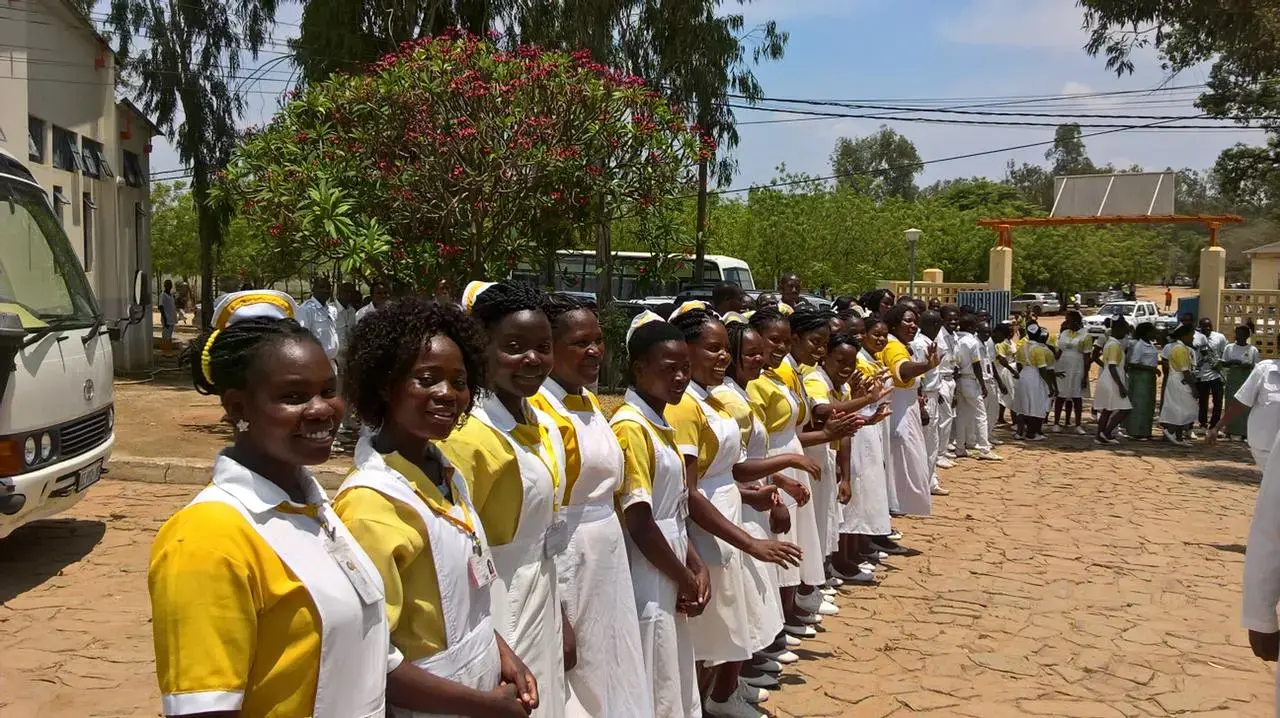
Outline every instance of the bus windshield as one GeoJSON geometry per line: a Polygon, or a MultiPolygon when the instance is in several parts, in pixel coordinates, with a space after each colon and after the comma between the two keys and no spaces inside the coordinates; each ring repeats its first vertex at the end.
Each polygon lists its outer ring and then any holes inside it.
{"type": "Polygon", "coordinates": [[[53,214],[44,193],[34,186],[0,175],[0,311],[18,314],[24,328],[30,331],[84,327],[92,326],[100,316],[86,277],[59,223],[53,214]]]}

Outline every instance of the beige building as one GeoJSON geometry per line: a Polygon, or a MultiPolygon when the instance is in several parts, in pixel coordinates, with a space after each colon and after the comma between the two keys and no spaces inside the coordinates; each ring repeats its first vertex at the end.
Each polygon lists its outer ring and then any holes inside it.
{"type": "MultiPolygon", "coordinates": [[[[0,8],[0,146],[25,163],[39,183],[49,192],[54,208],[87,275],[107,321],[128,316],[136,271],[150,272],[149,177],[148,155],[157,129],[130,101],[117,99],[118,65],[105,39],[97,33],[91,22],[67,0],[6,0],[0,8]]],[[[142,323],[130,327],[112,349],[117,370],[139,370],[151,365],[151,311],[146,312],[142,323]]]]}
{"type": "Polygon", "coordinates": [[[1250,288],[1254,290],[1275,290],[1280,289],[1280,241],[1244,251],[1250,262],[1250,288]]]}

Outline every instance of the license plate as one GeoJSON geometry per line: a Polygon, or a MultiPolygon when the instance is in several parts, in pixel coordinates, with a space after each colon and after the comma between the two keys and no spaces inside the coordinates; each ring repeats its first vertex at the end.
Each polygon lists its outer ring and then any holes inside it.
{"type": "Polygon", "coordinates": [[[101,478],[102,466],[102,462],[96,462],[80,470],[77,475],[76,488],[77,491],[83,491],[95,483],[101,478]]]}

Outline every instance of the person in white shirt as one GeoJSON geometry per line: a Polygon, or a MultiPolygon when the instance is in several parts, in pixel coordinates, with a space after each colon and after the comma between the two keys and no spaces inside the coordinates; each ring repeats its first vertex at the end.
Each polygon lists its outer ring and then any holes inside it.
{"type": "MultiPolygon", "coordinates": [[[[950,468],[954,466],[953,460],[956,456],[956,443],[957,375],[958,365],[956,360],[958,324],[960,313],[955,305],[948,304],[941,306],[939,310],[943,324],[935,339],[941,359],[938,369],[939,384],[939,402],[936,428],[938,432],[939,456],[936,463],[939,468],[950,468]]],[[[934,488],[939,490],[939,486],[935,481],[934,488]]]]}
{"type": "MultiPolygon", "coordinates": [[[[1280,456],[1273,452],[1266,461],[1248,537],[1244,571],[1242,625],[1247,630],[1250,647],[1259,659],[1275,663],[1280,652],[1280,624],[1277,620],[1277,606],[1280,602],[1280,479],[1276,475],[1280,470],[1280,456]]],[[[1277,697],[1280,697],[1280,676],[1277,676],[1277,697]]]]}
{"type": "Polygon", "coordinates": [[[370,302],[359,309],[355,315],[355,324],[370,313],[384,306],[390,298],[390,290],[388,285],[385,281],[375,280],[370,284],[370,302]]]}
{"type": "Polygon", "coordinates": [[[923,375],[920,385],[920,392],[924,399],[924,412],[929,417],[927,425],[923,426],[932,493],[943,495],[948,492],[940,486],[936,468],[940,466],[952,465],[949,460],[939,463],[946,448],[945,443],[940,442],[940,434],[938,430],[938,417],[940,413],[942,381],[940,375],[944,352],[936,340],[941,334],[942,318],[938,311],[928,310],[919,314],[919,331],[909,344],[914,362],[923,362],[932,348],[939,358],[938,364],[923,375]]]}
{"type": "Polygon", "coordinates": [[[298,322],[315,336],[331,362],[336,362],[339,352],[340,346],[335,319],[336,309],[331,310],[332,287],[330,281],[324,277],[316,277],[312,283],[312,295],[299,308],[298,322]]]}
{"type": "Polygon", "coordinates": [[[1199,322],[1197,331],[1194,336],[1193,347],[1196,353],[1195,359],[1196,363],[1195,374],[1199,406],[1198,420],[1201,428],[1206,429],[1218,423],[1222,413],[1223,385],[1223,378],[1220,370],[1223,352],[1229,343],[1224,335],[1214,330],[1212,320],[1205,316],[1199,322]],[[1212,412],[1210,416],[1210,400],[1212,400],[1212,412]]]}
{"type": "Polygon", "coordinates": [[[991,450],[987,402],[989,391],[985,378],[986,374],[983,345],[976,335],[977,317],[971,313],[960,316],[956,352],[957,378],[956,455],[961,458],[968,456],[968,449],[972,447],[977,458],[988,460],[1003,460],[991,450]]]}
{"type": "Polygon", "coordinates": [[[997,350],[989,320],[982,320],[979,313],[979,322],[977,326],[976,335],[982,347],[982,377],[988,389],[985,403],[988,429],[987,439],[993,446],[1001,443],[994,435],[994,429],[1001,407],[1001,395],[1007,392],[1007,388],[1003,383],[997,363],[997,350]]]}
{"type": "Polygon", "coordinates": [[[1236,416],[1247,412],[1247,438],[1255,463],[1260,470],[1266,466],[1276,438],[1280,431],[1280,363],[1275,360],[1264,360],[1256,363],[1246,380],[1232,397],[1228,407],[1220,422],[1212,428],[1207,438],[1211,444],[1236,416]]]}
{"type": "Polygon", "coordinates": [[[161,315],[162,329],[162,338],[166,340],[172,339],[177,316],[175,302],[173,294],[173,284],[171,280],[165,280],[163,286],[163,291],[160,296],[160,300],[159,307],[161,315]]]}

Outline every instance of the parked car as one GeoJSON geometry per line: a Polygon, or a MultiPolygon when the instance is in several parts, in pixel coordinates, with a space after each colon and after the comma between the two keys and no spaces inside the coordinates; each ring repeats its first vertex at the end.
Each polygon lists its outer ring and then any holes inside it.
{"type": "Polygon", "coordinates": [[[1160,314],[1154,322],[1156,327],[1156,342],[1162,345],[1167,342],[1169,333],[1178,325],[1178,318],[1176,313],[1160,314]]]}
{"type": "Polygon", "coordinates": [[[1122,301],[1105,303],[1095,314],[1083,318],[1084,329],[1090,334],[1096,337],[1104,336],[1107,332],[1106,321],[1118,316],[1124,318],[1126,322],[1134,326],[1146,323],[1156,323],[1159,313],[1154,302],[1146,301],[1122,301]]]}
{"type": "Polygon", "coordinates": [[[1062,311],[1061,304],[1055,293],[1026,293],[1015,296],[1010,303],[1010,311],[1025,313],[1034,310],[1039,315],[1055,314],[1062,311]]]}

